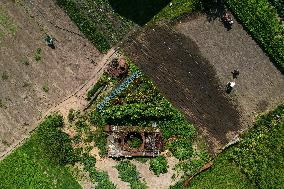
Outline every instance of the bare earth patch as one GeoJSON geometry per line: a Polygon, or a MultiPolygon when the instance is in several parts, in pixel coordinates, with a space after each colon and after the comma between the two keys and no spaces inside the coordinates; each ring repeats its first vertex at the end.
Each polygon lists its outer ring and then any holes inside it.
{"type": "Polygon", "coordinates": [[[90,44],[80,33],[76,27],[64,13],[51,1],[16,1],[17,3],[7,0],[3,0],[0,5],[7,13],[17,27],[17,31],[15,36],[9,35],[5,35],[0,46],[0,74],[4,73],[9,77],[5,79],[0,79],[0,98],[3,105],[0,109],[0,157],[4,154],[6,150],[21,140],[35,127],[35,123],[41,119],[50,108],[55,106],[74,93],[75,90],[86,83],[93,74],[97,67],[95,63],[101,56],[97,49],[90,44]],[[46,33],[55,38],[55,49],[51,49],[45,44],[44,39],[46,33]],[[35,62],[35,50],[41,48],[41,60],[35,62]],[[67,30],[59,29],[59,26],[66,29],[67,30]]]}
{"type": "Polygon", "coordinates": [[[214,154],[252,123],[256,115],[274,107],[284,99],[284,80],[283,76],[274,66],[269,59],[238,23],[235,23],[233,29],[228,32],[220,21],[216,20],[209,23],[204,15],[191,15],[174,24],[165,24],[151,28],[148,28],[142,33],[135,35],[124,44],[126,52],[151,79],[156,83],[163,94],[175,105],[180,108],[190,122],[194,124],[198,129],[200,133],[204,135],[209,145],[208,150],[214,154]],[[237,85],[233,92],[229,95],[225,93],[225,87],[226,83],[233,80],[231,72],[235,69],[239,69],[240,74],[236,81],[237,85]]]}

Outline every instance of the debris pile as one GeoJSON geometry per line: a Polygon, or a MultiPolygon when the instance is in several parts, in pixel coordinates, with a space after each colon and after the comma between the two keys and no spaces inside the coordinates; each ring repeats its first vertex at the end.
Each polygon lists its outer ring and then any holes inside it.
{"type": "Polygon", "coordinates": [[[105,130],[108,135],[107,139],[108,157],[124,157],[143,156],[154,157],[159,155],[162,150],[163,146],[161,134],[160,130],[158,128],[150,127],[126,126],[114,126],[106,125],[105,130]],[[134,145],[132,141],[135,141],[134,145]]]}

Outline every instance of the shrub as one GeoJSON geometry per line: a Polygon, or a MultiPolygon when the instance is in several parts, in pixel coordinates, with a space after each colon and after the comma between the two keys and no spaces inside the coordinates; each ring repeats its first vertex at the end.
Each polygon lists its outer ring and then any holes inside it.
{"type": "Polygon", "coordinates": [[[107,75],[103,75],[99,80],[87,93],[87,100],[91,100],[91,97],[95,96],[94,95],[99,89],[107,84],[108,79],[107,75]]]}
{"type": "Polygon", "coordinates": [[[163,156],[158,156],[158,157],[151,159],[150,164],[150,165],[149,169],[154,172],[154,174],[159,176],[162,172],[163,175],[163,173],[167,173],[167,171],[168,167],[169,167],[167,163],[168,163],[166,158],[163,156]]]}
{"type": "Polygon", "coordinates": [[[2,76],[2,80],[7,80],[9,77],[6,71],[3,72],[1,78],[2,76]]]}
{"type": "Polygon", "coordinates": [[[59,164],[64,164],[73,163],[78,160],[74,153],[73,149],[71,145],[71,141],[67,134],[62,132],[60,129],[63,125],[63,117],[57,114],[52,116],[48,116],[46,120],[40,124],[38,128],[35,132],[35,140],[39,141],[39,149],[43,155],[44,153],[45,157],[47,157],[52,161],[59,164]]]}
{"type": "Polygon", "coordinates": [[[249,32],[255,39],[267,54],[277,66],[282,73],[284,73],[284,30],[283,26],[279,20],[275,9],[269,4],[268,0],[248,0],[244,1],[234,0],[226,0],[229,6],[247,29],[249,32]]]}
{"type": "Polygon", "coordinates": [[[75,110],[74,109],[70,109],[68,115],[68,120],[69,122],[73,122],[75,118],[75,110]]]}

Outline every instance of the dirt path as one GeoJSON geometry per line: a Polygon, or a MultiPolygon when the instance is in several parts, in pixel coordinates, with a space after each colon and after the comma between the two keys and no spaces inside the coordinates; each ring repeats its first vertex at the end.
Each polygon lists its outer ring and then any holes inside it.
{"type": "Polygon", "coordinates": [[[137,168],[138,172],[140,173],[141,179],[142,180],[144,180],[149,188],[150,189],[168,189],[170,186],[175,184],[180,178],[181,177],[177,177],[174,179],[172,179],[175,173],[174,169],[173,171],[174,166],[178,163],[178,160],[176,158],[172,157],[167,157],[168,165],[169,165],[168,172],[159,176],[157,176],[151,171],[149,169],[150,164],[148,160],[146,163],[141,163],[135,160],[131,161],[137,168]]]}
{"type": "Polygon", "coordinates": [[[116,53],[116,49],[112,48],[105,56],[103,56],[101,60],[97,63],[96,68],[93,69],[93,74],[90,79],[86,83],[82,85],[71,95],[55,106],[51,108],[43,114],[42,119],[41,119],[35,123],[33,125],[30,129],[29,134],[25,136],[20,140],[14,142],[5,152],[1,153],[0,158],[1,161],[3,159],[8,155],[15,149],[22,144],[23,144],[26,139],[29,138],[33,130],[37,127],[39,123],[43,121],[45,117],[53,113],[58,112],[59,112],[66,118],[70,109],[72,108],[78,110],[83,110],[89,102],[86,99],[86,95],[88,91],[97,81],[103,73],[109,60],[111,60],[112,56],[116,53]]]}

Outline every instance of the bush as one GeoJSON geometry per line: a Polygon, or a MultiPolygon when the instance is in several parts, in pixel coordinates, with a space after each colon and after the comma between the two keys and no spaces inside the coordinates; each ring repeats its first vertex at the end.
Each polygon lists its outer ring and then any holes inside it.
{"type": "Polygon", "coordinates": [[[150,164],[150,165],[149,169],[154,172],[154,174],[159,176],[162,172],[163,175],[163,173],[167,173],[167,171],[168,167],[169,167],[167,163],[168,163],[166,158],[163,156],[158,156],[158,157],[151,159],[150,164]]]}
{"type": "Polygon", "coordinates": [[[248,0],[244,1],[234,0],[226,0],[229,6],[247,29],[252,36],[259,44],[267,54],[277,66],[282,73],[284,73],[284,30],[283,26],[279,20],[275,9],[269,4],[268,0],[248,0]]]}
{"type": "Polygon", "coordinates": [[[99,89],[107,84],[108,79],[107,75],[103,75],[100,79],[87,93],[87,100],[91,100],[91,99],[94,95],[99,89]]]}

